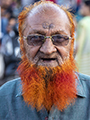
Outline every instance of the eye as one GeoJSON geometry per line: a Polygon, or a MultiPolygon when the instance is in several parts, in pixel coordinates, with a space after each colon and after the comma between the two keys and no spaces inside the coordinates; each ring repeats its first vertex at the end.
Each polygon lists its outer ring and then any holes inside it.
{"type": "Polygon", "coordinates": [[[35,40],[39,40],[40,39],[39,36],[28,36],[27,39],[28,41],[32,41],[33,42],[35,40]]]}
{"type": "Polygon", "coordinates": [[[67,45],[69,41],[69,37],[64,35],[56,35],[52,37],[54,42],[53,43],[58,46],[66,46],[67,45]]]}
{"type": "Polygon", "coordinates": [[[27,43],[30,45],[36,46],[41,45],[43,41],[41,41],[45,38],[43,36],[39,35],[30,35],[32,36],[28,36],[27,39],[27,43]]]}
{"type": "Polygon", "coordinates": [[[63,42],[61,41],[65,40],[63,36],[61,35],[56,35],[51,38],[53,38],[55,42],[63,42]]]}

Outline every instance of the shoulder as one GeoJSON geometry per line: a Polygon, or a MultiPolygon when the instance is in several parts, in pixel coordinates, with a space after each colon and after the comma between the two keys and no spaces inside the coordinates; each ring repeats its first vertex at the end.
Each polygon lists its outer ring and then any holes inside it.
{"type": "Polygon", "coordinates": [[[18,91],[20,86],[21,86],[21,82],[20,78],[18,78],[7,82],[3,85],[0,87],[0,97],[9,95],[13,93],[13,92],[17,92],[18,91]]]}
{"type": "Polygon", "coordinates": [[[80,81],[83,85],[86,84],[86,86],[90,88],[90,76],[85,74],[79,73],[78,72],[78,76],[80,81]]]}
{"type": "Polygon", "coordinates": [[[17,96],[20,92],[21,90],[20,86],[21,88],[21,82],[20,78],[16,78],[18,79],[15,79],[5,83],[5,84],[0,87],[0,120],[3,119],[1,120],[6,120],[8,116],[9,119],[10,113],[12,114],[13,112],[14,107],[12,107],[19,103],[16,102],[16,94],[17,96]]]}
{"type": "Polygon", "coordinates": [[[90,80],[90,76],[85,74],[79,73],[78,74],[78,75],[81,80],[86,80],[84,81],[90,80]]]}

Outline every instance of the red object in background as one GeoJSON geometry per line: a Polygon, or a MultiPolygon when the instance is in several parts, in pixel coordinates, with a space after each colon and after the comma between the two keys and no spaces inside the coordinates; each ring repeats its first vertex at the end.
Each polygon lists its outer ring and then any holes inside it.
{"type": "Polygon", "coordinates": [[[81,0],[77,0],[77,5],[81,5],[79,4],[83,1],[81,0]]]}
{"type": "Polygon", "coordinates": [[[57,0],[45,0],[47,1],[51,1],[55,3],[57,3],[57,0]]]}
{"type": "Polygon", "coordinates": [[[45,120],[48,120],[48,117],[45,117],[45,120]]]}

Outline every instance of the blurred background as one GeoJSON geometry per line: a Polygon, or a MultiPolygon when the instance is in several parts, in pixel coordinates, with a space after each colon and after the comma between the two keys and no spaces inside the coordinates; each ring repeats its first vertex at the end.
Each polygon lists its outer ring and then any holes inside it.
{"type": "MultiPolygon", "coordinates": [[[[26,5],[32,4],[37,1],[40,1],[38,0],[0,0],[0,86],[6,82],[13,79],[18,77],[17,71],[16,70],[20,61],[21,61],[20,48],[19,42],[18,39],[18,21],[17,21],[19,13],[22,11],[23,7],[28,6],[26,5]]],[[[65,5],[74,16],[73,19],[76,27],[75,32],[75,40],[76,38],[75,45],[75,51],[74,56],[76,56],[75,59],[76,59],[78,64],[77,65],[80,71],[81,72],[90,75],[90,36],[90,0],[49,0],[61,5],[65,5]],[[83,60],[84,62],[80,61],[83,60]]]]}

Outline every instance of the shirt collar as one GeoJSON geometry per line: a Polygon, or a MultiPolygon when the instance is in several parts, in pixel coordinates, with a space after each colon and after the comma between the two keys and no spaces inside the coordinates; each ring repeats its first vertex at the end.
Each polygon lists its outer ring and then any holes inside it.
{"type": "Polygon", "coordinates": [[[84,97],[86,97],[86,91],[85,93],[86,89],[85,91],[83,80],[84,81],[86,80],[79,76],[79,73],[78,73],[76,73],[78,78],[76,81],[77,87],[77,94],[76,92],[77,96],[84,97]]]}
{"type": "Polygon", "coordinates": [[[22,96],[22,85],[21,81],[22,83],[21,78],[19,82],[18,80],[18,88],[17,93],[15,97],[19,97],[22,96]]]}

